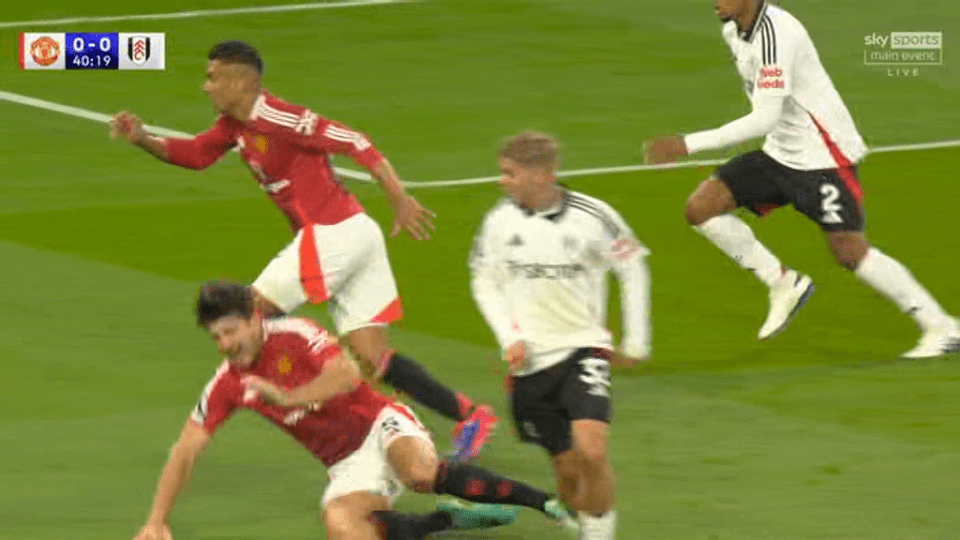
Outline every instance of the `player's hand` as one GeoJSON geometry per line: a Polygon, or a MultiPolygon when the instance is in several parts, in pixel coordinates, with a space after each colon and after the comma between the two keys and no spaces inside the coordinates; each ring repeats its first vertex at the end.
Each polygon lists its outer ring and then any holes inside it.
{"type": "Polygon", "coordinates": [[[259,393],[264,401],[278,405],[285,406],[287,401],[287,396],[285,390],[261,377],[253,375],[247,375],[240,380],[246,391],[253,391],[259,393]]]}
{"type": "Polygon", "coordinates": [[[630,356],[618,351],[616,351],[611,354],[610,363],[612,367],[629,369],[649,361],[649,357],[630,356]]]}
{"type": "Polygon", "coordinates": [[[502,360],[507,363],[511,374],[518,372],[523,367],[527,360],[527,350],[523,341],[516,341],[507,347],[502,357],[502,360]]]}
{"type": "Polygon", "coordinates": [[[144,129],[142,121],[135,115],[127,111],[121,111],[114,116],[110,123],[110,136],[112,140],[118,140],[123,137],[133,144],[138,144],[144,140],[148,135],[144,129]]]}
{"type": "Polygon", "coordinates": [[[172,540],[173,538],[168,525],[164,524],[152,524],[148,523],[136,535],[133,540],[172,540]]]}
{"type": "Polygon", "coordinates": [[[406,230],[412,237],[418,240],[426,240],[430,238],[429,231],[435,230],[432,220],[437,216],[433,212],[424,208],[413,196],[405,194],[394,206],[394,218],[391,233],[392,238],[398,236],[402,230],[406,230]]]}
{"type": "Polygon", "coordinates": [[[644,143],[644,156],[646,164],[658,164],[675,162],[678,158],[687,156],[689,153],[685,143],[683,137],[677,135],[668,137],[660,137],[649,140],[644,143]]]}

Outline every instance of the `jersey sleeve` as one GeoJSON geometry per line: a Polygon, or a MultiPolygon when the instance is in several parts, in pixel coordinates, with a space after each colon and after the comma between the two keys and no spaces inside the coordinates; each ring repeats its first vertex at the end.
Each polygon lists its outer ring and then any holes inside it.
{"type": "Polygon", "coordinates": [[[221,116],[212,127],[192,138],[163,138],[168,163],[191,169],[199,170],[210,166],[236,145],[234,130],[226,116],[221,116]]]}
{"type": "Polygon", "coordinates": [[[475,237],[469,260],[469,265],[471,276],[471,291],[479,310],[491,329],[501,347],[505,349],[522,338],[522,331],[511,312],[504,291],[505,278],[500,258],[498,227],[496,209],[484,221],[475,237]]]}
{"type": "Polygon", "coordinates": [[[792,91],[795,81],[795,62],[799,43],[804,39],[810,39],[802,27],[794,28],[788,24],[775,24],[770,17],[764,17],[760,22],[757,39],[760,43],[760,56],[751,99],[754,105],[768,98],[782,98],[788,96],[792,91]]]}
{"type": "Polygon", "coordinates": [[[329,120],[307,110],[302,115],[290,135],[292,144],[300,150],[312,153],[329,153],[348,156],[354,160],[357,164],[369,170],[373,169],[383,160],[383,156],[370,141],[366,135],[351,128],[341,123],[329,120]]]}
{"type": "Polygon", "coordinates": [[[621,346],[623,353],[633,357],[642,358],[651,355],[651,328],[650,273],[645,259],[650,253],[649,249],[638,240],[629,226],[619,213],[607,204],[601,202],[602,216],[602,231],[600,235],[601,255],[617,276],[620,286],[623,329],[623,338],[621,346]]]}
{"type": "Polygon", "coordinates": [[[204,429],[207,433],[212,435],[233,413],[239,405],[242,397],[240,384],[228,375],[228,365],[224,362],[213,377],[204,388],[198,401],[190,416],[193,421],[204,429]]]}

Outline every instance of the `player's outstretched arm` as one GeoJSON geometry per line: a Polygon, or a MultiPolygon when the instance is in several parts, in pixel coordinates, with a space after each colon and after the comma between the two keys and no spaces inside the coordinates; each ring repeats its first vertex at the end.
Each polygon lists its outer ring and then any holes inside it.
{"type": "Polygon", "coordinates": [[[309,405],[320,406],[335,396],[353,391],[362,382],[362,374],[358,365],[344,353],[341,352],[326,362],[321,373],[309,382],[290,390],[286,391],[275,384],[260,377],[251,375],[243,377],[242,382],[246,389],[258,392],[264,400],[286,407],[309,405]]]}
{"type": "Polygon", "coordinates": [[[150,135],[143,127],[142,121],[134,114],[127,111],[121,111],[114,116],[110,123],[110,135],[112,140],[126,139],[130,143],[141,148],[161,160],[168,161],[167,152],[165,146],[161,140],[150,135]]]}
{"type": "Polygon", "coordinates": [[[196,461],[209,444],[211,437],[203,428],[191,419],[188,419],[177,442],[174,446],[160,476],[152,508],[146,523],[133,540],[172,540],[168,520],[176,498],[192,474],[196,461]]]}
{"type": "Polygon", "coordinates": [[[405,230],[413,237],[418,240],[425,240],[430,238],[430,231],[435,229],[432,221],[436,214],[425,208],[411,195],[406,192],[395,170],[385,157],[370,171],[372,175],[382,187],[394,211],[394,218],[391,230],[391,236],[395,237],[400,234],[401,230],[405,230]]]}

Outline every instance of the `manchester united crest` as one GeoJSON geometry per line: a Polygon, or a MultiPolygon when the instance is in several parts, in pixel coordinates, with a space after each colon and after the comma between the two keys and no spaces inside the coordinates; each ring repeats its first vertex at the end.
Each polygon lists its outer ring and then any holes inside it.
{"type": "Polygon", "coordinates": [[[278,363],[278,373],[282,375],[286,375],[292,371],[292,364],[288,357],[285,355],[283,355],[278,363]]]}
{"type": "Polygon", "coordinates": [[[60,55],[60,47],[57,41],[47,36],[42,36],[32,42],[29,49],[32,57],[37,64],[43,66],[50,66],[56,62],[60,55]]]}
{"type": "Polygon", "coordinates": [[[257,149],[261,154],[266,154],[268,147],[268,138],[262,135],[257,135],[254,139],[254,144],[257,149]]]}

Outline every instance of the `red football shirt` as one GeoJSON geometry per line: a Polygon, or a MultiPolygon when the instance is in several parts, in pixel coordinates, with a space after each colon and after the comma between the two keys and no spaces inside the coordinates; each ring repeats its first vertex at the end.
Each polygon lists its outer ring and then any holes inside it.
{"type": "Polygon", "coordinates": [[[243,122],[221,115],[211,128],[191,139],[165,138],[164,142],[169,163],[192,169],[206,168],[235,146],[239,146],[241,157],[261,187],[284,214],[295,231],[308,223],[327,225],[338,223],[364,210],[359,201],[336,178],[330,162],[330,154],[348,155],[358,164],[372,171],[384,158],[364,135],[340,123],[326,119],[301,106],[291,104],[265,92],[257,99],[250,120],[243,122]]]}
{"type": "Polygon", "coordinates": [[[319,407],[284,407],[264,402],[260,396],[246,392],[240,380],[246,374],[257,375],[287,389],[297,387],[315,378],[322,370],[327,360],[341,353],[340,348],[324,329],[309,319],[285,317],[264,321],[265,339],[260,358],[249,368],[239,368],[224,361],[205,388],[190,418],[212,435],[237,409],[253,410],[288,433],[328,467],[349,455],[360,447],[381,410],[392,403],[390,399],[374,390],[364,380],[353,392],[336,396],[319,407]]]}

